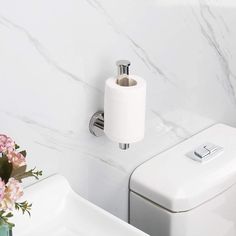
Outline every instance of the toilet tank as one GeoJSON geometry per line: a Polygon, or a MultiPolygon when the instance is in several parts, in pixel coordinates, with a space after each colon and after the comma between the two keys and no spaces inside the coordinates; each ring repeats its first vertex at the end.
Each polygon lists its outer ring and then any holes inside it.
{"type": "Polygon", "coordinates": [[[140,229],[153,236],[236,236],[236,129],[222,124],[217,124],[181,143],[169,150],[160,154],[141,165],[133,172],[130,182],[130,212],[129,220],[131,224],[140,229]]]}

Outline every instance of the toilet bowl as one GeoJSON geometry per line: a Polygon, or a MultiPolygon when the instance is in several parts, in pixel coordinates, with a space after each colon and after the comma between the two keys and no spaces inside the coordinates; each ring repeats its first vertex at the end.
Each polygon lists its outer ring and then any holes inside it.
{"type": "Polygon", "coordinates": [[[236,236],[236,230],[236,129],[222,124],[217,124],[181,143],[169,150],[160,154],[138,167],[133,173],[130,180],[130,213],[129,220],[131,224],[144,231],[152,236],[236,236]]]}

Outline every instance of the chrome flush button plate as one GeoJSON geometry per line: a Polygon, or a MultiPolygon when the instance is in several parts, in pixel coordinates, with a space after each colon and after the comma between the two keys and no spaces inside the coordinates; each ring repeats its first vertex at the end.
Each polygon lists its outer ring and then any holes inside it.
{"type": "Polygon", "coordinates": [[[192,159],[199,162],[204,162],[209,160],[223,153],[223,148],[217,145],[210,143],[204,143],[204,144],[196,148],[192,151],[187,153],[186,155],[192,159]]]}

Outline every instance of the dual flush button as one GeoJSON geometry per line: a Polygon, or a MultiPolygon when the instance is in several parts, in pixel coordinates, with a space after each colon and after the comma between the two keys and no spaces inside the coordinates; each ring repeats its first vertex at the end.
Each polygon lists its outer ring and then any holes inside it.
{"type": "Polygon", "coordinates": [[[223,153],[223,148],[217,145],[210,143],[206,143],[198,147],[192,151],[186,154],[186,155],[192,159],[200,162],[204,162],[209,160],[223,153]]]}

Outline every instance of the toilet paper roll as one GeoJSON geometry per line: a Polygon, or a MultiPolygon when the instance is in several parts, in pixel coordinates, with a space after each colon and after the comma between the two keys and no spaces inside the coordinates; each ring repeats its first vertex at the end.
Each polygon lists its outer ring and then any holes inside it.
{"type": "Polygon", "coordinates": [[[146,83],[144,79],[135,75],[129,75],[129,83],[125,81],[118,84],[117,78],[113,77],[106,80],[105,88],[104,107],[104,131],[107,136],[112,140],[119,143],[132,143],[137,142],[143,139],[144,135],[145,127],[145,113],[146,87],[146,83]]]}

